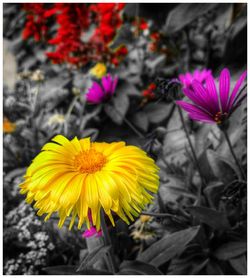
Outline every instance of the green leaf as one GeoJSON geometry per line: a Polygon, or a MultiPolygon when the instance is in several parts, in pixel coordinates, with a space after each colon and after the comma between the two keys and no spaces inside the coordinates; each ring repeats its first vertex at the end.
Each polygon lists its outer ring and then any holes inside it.
{"type": "Polygon", "coordinates": [[[215,152],[211,150],[207,150],[207,158],[212,171],[215,177],[216,177],[222,182],[226,185],[229,184],[238,177],[240,176],[238,172],[237,168],[234,163],[231,162],[226,158],[219,155],[215,152]]]}
{"type": "Polygon", "coordinates": [[[132,122],[139,128],[144,131],[147,132],[149,124],[149,122],[147,114],[143,111],[138,111],[140,112],[135,113],[132,118],[132,122]]]}
{"type": "Polygon", "coordinates": [[[194,217],[198,219],[202,222],[213,228],[218,230],[222,230],[230,228],[230,225],[226,216],[226,214],[222,213],[212,209],[204,207],[200,207],[196,206],[198,207],[188,207],[187,209],[194,217]]]}
{"type": "Polygon", "coordinates": [[[77,270],[77,272],[82,270],[86,269],[91,266],[96,262],[102,258],[110,249],[110,246],[105,246],[107,247],[101,246],[96,248],[84,258],[77,270]]]}
{"type": "Polygon", "coordinates": [[[133,33],[132,33],[131,29],[131,25],[129,24],[123,24],[118,30],[117,34],[112,43],[110,46],[111,49],[114,49],[118,47],[123,44],[125,44],[127,45],[132,43],[134,39],[133,33]]]}
{"type": "Polygon", "coordinates": [[[210,207],[214,209],[218,208],[221,197],[221,195],[225,187],[225,186],[223,183],[219,182],[212,182],[207,185],[207,186],[203,191],[205,195],[206,196],[210,207]]]}
{"type": "Polygon", "coordinates": [[[206,270],[207,274],[212,275],[222,275],[224,274],[219,264],[214,260],[210,259],[207,265],[206,270]]]}
{"type": "Polygon", "coordinates": [[[164,27],[164,32],[168,35],[170,35],[182,29],[200,16],[215,8],[219,4],[211,3],[182,3],[184,4],[180,4],[170,12],[167,19],[166,24],[164,27]]]}
{"type": "Polygon", "coordinates": [[[197,265],[195,265],[192,269],[192,271],[188,274],[190,275],[194,275],[199,274],[200,271],[208,264],[209,260],[210,259],[205,259],[204,261],[197,265]]]}
{"type": "Polygon", "coordinates": [[[230,259],[229,261],[231,265],[238,273],[242,275],[246,275],[247,273],[247,264],[246,257],[247,256],[243,255],[235,258],[230,259]]]}
{"type": "Polygon", "coordinates": [[[242,67],[246,65],[247,53],[247,5],[245,5],[241,12],[235,19],[232,25],[231,26],[227,31],[229,35],[226,43],[224,55],[223,60],[226,65],[233,65],[237,60],[237,64],[242,67]]]}
{"type": "Polygon", "coordinates": [[[153,244],[138,256],[138,260],[149,263],[157,267],[163,264],[171,259],[177,255],[181,254],[185,249],[188,243],[192,241],[198,233],[200,226],[196,226],[190,228],[179,231],[165,236],[157,242],[153,244]]]}
{"type": "Polygon", "coordinates": [[[47,273],[49,275],[111,275],[113,274],[109,272],[104,270],[92,269],[87,269],[77,272],[76,271],[76,266],[74,265],[58,265],[60,266],[55,266],[43,268],[43,271],[47,273]]]}
{"type": "Polygon", "coordinates": [[[156,124],[156,123],[158,124],[167,118],[168,115],[172,108],[172,106],[164,103],[149,103],[144,109],[144,111],[147,115],[150,122],[156,124]]]}
{"type": "MultiPolygon", "coordinates": [[[[55,266],[43,268],[44,273],[45,272],[49,275],[77,275],[76,270],[76,266],[70,265],[58,265],[60,266],[55,266]]],[[[80,275],[79,273],[78,275],[80,275]]]]}
{"type": "Polygon", "coordinates": [[[222,245],[217,249],[215,251],[213,255],[218,259],[221,260],[228,260],[239,256],[243,254],[247,251],[247,242],[243,241],[231,241],[233,242],[229,242],[222,245]]]}
{"type": "Polygon", "coordinates": [[[123,121],[129,107],[129,100],[128,95],[120,92],[118,92],[116,96],[116,97],[113,98],[113,105],[109,103],[108,103],[104,105],[104,110],[113,122],[119,125],[121,125],[123,121]]]}
{"type": "Polygon", "coordinates": [[[155,267],[149,264],[134,260],[136,261],[123,261],[123,262],[120,266],[120,270],[118,274],[127,275],[133,275],[131,274],[138,275],[162,275],[164,274],[155,267]]]}

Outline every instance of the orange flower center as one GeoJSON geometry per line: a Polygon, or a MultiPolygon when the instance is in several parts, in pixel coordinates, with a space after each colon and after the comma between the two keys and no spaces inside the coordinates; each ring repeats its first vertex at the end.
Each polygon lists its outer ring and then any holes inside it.
{"type": "Polygon", "coordinates": [[[228,113],[224,112],[226,113],[218,112],[217,112],[214,117],[214,121],[215,120],[217,124],[221,124],[227,117],[228,115],[228,113]]]}
{"type": "Polygon", "coordinates": [[[85,152],[81,152],[77,155],[75,156],[74,165],[75,170],[80,172],[83,173],[93,173],[101,170],[104,165],[106,162],[107,161],[105,156],[101,153],[93,149],[90,150],[85,152]]]}

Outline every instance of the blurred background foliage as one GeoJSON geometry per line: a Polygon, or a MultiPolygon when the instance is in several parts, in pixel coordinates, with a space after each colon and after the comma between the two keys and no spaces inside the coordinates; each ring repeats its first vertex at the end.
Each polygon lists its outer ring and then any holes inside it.
{"type": "MultiPolygon", "coordinates": [[[[201,206],[197,206],[197,193],[201,180],[191,154],[178,112],[172,100],[176,92],[176,88],[160,86],[161,81],[177,78],[178,74],[197,69],[211,68],[215,77],[223,67],[229,67],[234,81],[246,67],[247,55],[247,29],[246,4],[239,3],[183,4],[126,4],[122,11],[121,23],[108,47],[110,53],[121,46],[127,47],[119,61],[106,60],[107,71],[119,78],[118,86],[112,102],[93,106],[86,103],[85,95],[95,78],[88,72],[102,56],[93,61],[90,57],[84,65],[68,63],[54,63],[45,52],[55,49],[43,39],[36,41],[31,37],[24,39],[23,32],[27,22],[27,11],[22,4],[4,4],[3,15],[4,55],[3,142],[4,246],[4,274],[75,274],[78,268],[78,274],[99,274],[108,273],[102,263],[96,263],[104,254],[98,250],[90,254],[88,244],[81,235],[82,231],[74,230],[70,232],[64,226],[60,231],[56,224],[56,216],[47,223],[42,221],[19,193],[18,185],[21,181],[27,167],[46,142],[59,133],[71,138],[91,136],[92,140],[112,142],[122,140],[145,149],[156,161],[160,168],[160,188],[154,203],[147,210],[152,216],[143,215],[129,227],[119,219],[115,228],[109,227],[117,260],[120,266],[119,274],[246,274],[246,257],[247,205],[246,182],[238,180],[239,174],[224,139],[217,126],[205,125],[190,121],[185,113],[184,120],[195,149],[206,184],[202,192],[201,206]]],[[[246,115],[246,102],[231,118],[228,130],[234,149],[245,171],[247,166],[246,147],[247,126],[246,115]]],[[[49,36],[55,34],[55,25],[50,21],[47,26],[49,36]]],[[[85,36],[91,36],[91,30],[85,36]]]]}

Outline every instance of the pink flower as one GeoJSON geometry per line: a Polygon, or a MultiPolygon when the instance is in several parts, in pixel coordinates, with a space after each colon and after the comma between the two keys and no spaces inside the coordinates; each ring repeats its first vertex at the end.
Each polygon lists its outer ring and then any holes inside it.
{"type": "Polygon", "coordinates": [[[90,222],[91,227],[89,228],[91,229],[87,229],[82,235],[83,237],[87,238],[95,236],[97,237],[101,237],[102,236],[102,232],[101,228],[98,232],[94,226],[92,226],[93,224],[91,211],[89,209],[88,214],[88,218],[90,222]]]}
{"type": "Polygon", "coordinates": [[[86,95],[86,98],[89,103],[98,104],[106,101],[110,99],[113,95],[117,85],[118,79],[119,78],[115,77],[114,78],[109,74],[107,75],[101,79],[101,85],[96,82],[93,82],[93,84],[86,95]]]}
{"type": "Polygon", "coordinates": [[[189,87],[194,79],[202,83],[207,79],[207,77],[211,76],[211,70],[203,69],[205,70],[199,71],[201,70],[196,70],[192,73],[194,74],[189,73],[189,72],[185,74],[181,74],[179,75],[179,79],[183,86],[184,87],[189,87]]]}
{"type": "Polygon", "coordinates": [[[189,116],[192,120],[221,125],[225,120],[229,118],[232,113],[239,107],[242,102],[246,97],[246,93],[243,94],[244,89],[240,90],[240,88],[246,77],[247,73],[245,70],[236,83],[230,95],[230,74],[229,70],[225,68],[221,72],[219,79],[219,90],[216,89],[215,82],[213,77],[214,76],[210,75],[206,78],[204,86],[201,82],[194,79],[191,84],[188,88],[183,88],[184,93],[193,103],[193,104],[183,101],[176,101],[177,104],[183,109],[188,112],[189,116]]]}
{"type": "Polygon", "coordinates": [[[85,231],[82,235],[83,237],[87,238],[95,236],[97,237],[101,237],[102,235],[102,230],[97,231],[95,227],[92,226],[91,228],[85,231]]]}

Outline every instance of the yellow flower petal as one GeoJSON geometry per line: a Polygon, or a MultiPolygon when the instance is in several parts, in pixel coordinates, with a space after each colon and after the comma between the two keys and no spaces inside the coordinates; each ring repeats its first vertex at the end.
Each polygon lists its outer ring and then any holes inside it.
{"type": "Polygon", "coordinates": [[[100,212],[102,208],[114,226],[115,224],[113,214],[118,215],[122,220],[129,224],[129,221],[133,221],[135,217],[139,216],[141,211],[147,204],[151,203],[153,198],[152,194],[157,192],[159,185],[158,167],[154,163],[153,159],[148,157],[145,152],[134,146],[126,146],[124,142],[104,143],[91,142],[90,138],[86,138],[78,140],[76,137],[71,141],[61,135],[57,135],[48,143],[43,146],[41,153],[37,155],[27,170],[24,181],[20,186],[22,194],[27,194],[26,201],[30,203],[34,202],[34,207],[38,209],[37,214],[39,215],[47,214],[45,221],[49,219],[52,214],[57,212],[60,219],[58,225],[61,228],[67,217],[71,218],[69,229],[73,227],[78,218],[78,230],[85,222],[88,228],[93,225],[99,230],[100,228],[100,212]]]}

